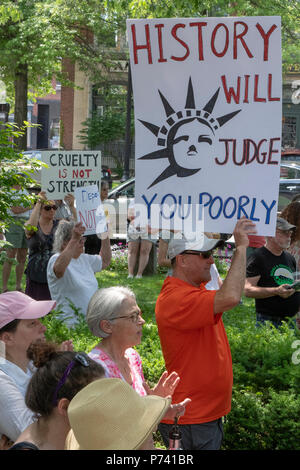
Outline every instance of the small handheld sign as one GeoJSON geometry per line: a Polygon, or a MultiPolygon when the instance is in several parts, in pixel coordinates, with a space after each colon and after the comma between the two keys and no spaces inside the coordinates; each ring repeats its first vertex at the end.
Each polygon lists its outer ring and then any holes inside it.
{"type": "Polygon", "coordinates": [[[95,184],[90,186],[82,187],[75,190],[76,209],[77,211],[78,221],[84,225],[85,229],[85,235],[99,234],[107,231],[106,219],[98,188],[95,184]]]}

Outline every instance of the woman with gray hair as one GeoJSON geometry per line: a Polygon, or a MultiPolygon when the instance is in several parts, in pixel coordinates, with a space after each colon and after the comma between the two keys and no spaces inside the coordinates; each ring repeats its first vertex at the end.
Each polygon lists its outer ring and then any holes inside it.
{"type": "Polygon", "coordinates": [[[94,274],[109,266],[111,257],[110,241],[108,235],[102,241],[102,246],[99,255],[89,255],[84,253],[84,245],[85,239],[83,236],[85,229],[81,222],[75,224],[74,222],[62,220],[59,224],[55,234],[53,249],[55,253],[50,259],[48,264],[47,271],[48,284],[52,299],[56,300],[57,304],[61,309],[64,315],[64,318],[68,326],[72,326],[76,320],[72,304],[84,314],[86,314],[89,301],[98,288],[98,282],[94,274]]]}
{"type": "MultiPolygon", "coordinates": [[[[106,377],[122,379],[132,386],[137,393],[142,396],[151,394],[166,397],[172,395],[180,379],[176,372],[168,373],[164,372],[155,386],[151,390],[145,381],[143,373],[141,359],[138,353],[133,347],[140,343],[142,338],[142,328],[145,322],[142,316],[141,311],[136,302],[135,294],[129,288],[120,286],[98,289],[89,302],[87,317],[87,323],[93,335],[103,339],[89,354],[91,358],[102,365],[106,372],[106,377]]],[[[184,414],[185,407],[191,400],[186,399],[180,403],[172,405],[167,413],[170,418],[184,414]]]]}

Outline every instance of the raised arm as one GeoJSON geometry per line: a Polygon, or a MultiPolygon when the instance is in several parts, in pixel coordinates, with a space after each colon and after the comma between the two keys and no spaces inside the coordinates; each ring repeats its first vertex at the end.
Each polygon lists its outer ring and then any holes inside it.
{"type": "Polygon", "coordinates": [[[65,201],[68,205],[70,209],[72,215],[72,219],[76,222],[77,222],[77,211],[74,204],[75,202],[75,197],[73,196],[74,195],[70,193],[66,195],[64,199],[65,201]]]}
{"type": "Polygon", "coordinates": [[[25,234],[27,238],[31,238],[34,234],[37,231],[31,228],[33,227],[37,227],[40,215],[40,213],[43,201],[47,201],[46,192],[42,191],[38,194],[38,196],[37,201],[31,213],[30,218],[26,221],[24,225],[25,229],[25,234]]]}
{"type": "Polygon", "coordinates": [[[104,232],[101,236],[101,247],[99,255],[101,256],[102,260],[102,269],[104,269],[110,265],[112,255],[111,251],[110,240],[108,232],[104,232]]]}
{"type": "Polygon", "coordinates": [[[245,283],[246,265],[246,249],[249,245],[248,234],[252,233],[256,233],[255,224],[251,221],[245,218],[241,218],[237,223],[233,233],[234,235],[236,247],[235,252],[232,259],[230,268],[226,277],[220,289],[216,292],[214,304],[214,313],[216,314],[232,308],[238,305],[242,296],[245,283]]]}
{"type": "Polygon", "coordinates": [[[80,245],[82,236],[85,230],[85,228],[80,221],[74,226],[71,239],[69,240],[56,260],[53,267],[53,271],[57,278],[62,278],[71,260],[77,252],[80,245]]]}
{"type": "Polygon", "coordinates": [[[159,267],[160,266],[171,267],[171,260],[167,257],[168,247],[168,242],[161,238],[159,239],[158,252],[158,258],[157,258],[159,267]]]}

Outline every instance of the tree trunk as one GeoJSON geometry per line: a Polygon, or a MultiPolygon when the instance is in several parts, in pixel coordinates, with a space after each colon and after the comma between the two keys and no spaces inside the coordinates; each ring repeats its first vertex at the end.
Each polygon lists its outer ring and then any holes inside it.
{"type": "MultiPolygon", "coordinates": [[[[14,121],[20,130],[24,125],[24,121],[27,121],[27,105],[28,83],[28,68],[27,64],[21,64],[18,68],[15,75],[14,90],[15,88],[15,102],[14,121]]],[[[14,142],[18,150],[27,150],[27,130],[25,127],[23,136],[15,138],[14,142]]]]}

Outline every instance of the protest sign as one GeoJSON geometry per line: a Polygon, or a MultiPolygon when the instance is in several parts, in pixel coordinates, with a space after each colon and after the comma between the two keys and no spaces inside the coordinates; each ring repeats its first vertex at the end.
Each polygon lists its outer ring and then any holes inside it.
{"type": "Polygon", "coordinates": [[[255,222],[259,235],[273,235],[275,230],[280,172],[282,106],[281,101],[281,26],[279,17],[242,17],[208,18],[184,18],[128,20],[127,25],[134,96],[135,118],[136,187],[135,192],[136,204],[144,204],[144,212],[152,226],[165,226],[176,219],[181,223],[186,220],[204,221],[204,231],[232,233],[237,220],[244,215],[255,222]]]}
{"type": "Polygon", "coordinates": [[[78,222],[82,222],[86,230],[85,231],[84,235],[99,234],[107,231],[106,219],[98,188],[96,184],[84,187],[79,187],[75,189],[75,194],[76,206],[78,222]]]}
{"type": "Polygon", "coordinates": [[[101,153],[99,150],[95,151],[85,150],[69,150],[65,151],[59,150],[51,150],[42,153],[42,159],[48,166],[48,168],[43,168],[41,181],[42,185],[42,190],[46,191],[48,198],[55,199],[63,199],[66,194],[74,192],[76,188],[89,185],[96,184],[99,190],[101,179],[101,153]]]}

